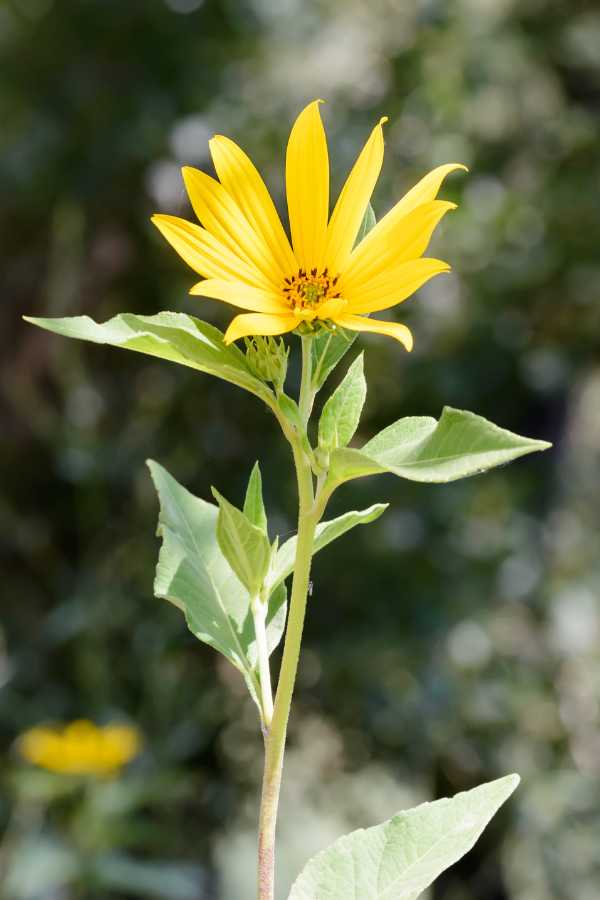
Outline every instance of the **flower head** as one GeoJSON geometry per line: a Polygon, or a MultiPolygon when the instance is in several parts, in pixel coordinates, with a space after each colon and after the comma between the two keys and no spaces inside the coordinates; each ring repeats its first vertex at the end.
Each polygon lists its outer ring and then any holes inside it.
{"type": "Polygon", "coordinates": [[[141,746],[141,735],[137,729],[129,725],[115,724],[99,727],[87,720],[77,720],[61,728],[42,726],[35,727],[27,731],[19,738],[18,745],[19,752],[27,761],[53,772],[72,775],[85,775],[108,776],[116,774],[123,766],[137,755],[141,746]]]}
{"type": "Polygon", "coordinates": [[[406,325],[370,318],[370,314],[397,305],[434,276],[451,269],[447,262],[423,256],[437,222],[456,204],[435,199],[446,174],[463,166],[457,163],[440,166],[429,173],[400,200],[355,247],[356,239],[382,165],[384,148],[382,127],[386,118],[377,123],[353,167],[329,216],[329,168],[327,144],[317,100],[301,112],[291,131],[286,155],[286,188],[291,237],[290,242],[262,178],[246,154],[231,140],[218,134],[209,143],[219,181],[196,169],[185,167],[182,172],[192,205],[202,227],[175,216],[156,215],[151,219],[186,262],[205,279],[192,287],[190,293],[216,299],[250,311],[233,318],[224,337],[227,343],[248,335],[277,335],[294,330],[302,323],[325,321],[351,330],[384,333],[396,338],[410,351],[413,337],[406,325]]]}

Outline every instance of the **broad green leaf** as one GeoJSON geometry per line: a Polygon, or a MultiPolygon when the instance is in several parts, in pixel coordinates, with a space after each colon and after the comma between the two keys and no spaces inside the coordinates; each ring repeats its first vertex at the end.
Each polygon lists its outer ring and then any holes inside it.
{"type": "Polygon", "coordinates": [[[64,336],[127,349],[162,358],[214,375],[239,386],[263,398],[270,393],[268,388],[251,373],[243,353],[234,345],[225,345],[222,334],[217,328],[190,315],[172,312],[162,312],[152,316],[121,314],[102,324],[97,323],[87,316],[64,318],[46,318],[24,317],[26,321],[48,330],[64,336]]]}
{"type": "Polygon", "coordinates": [[[318,426],[318,442],[320,447],[326,450],[332,450],[338,447],[345,447],[352,438],[356,431],[366,396],[366,383],[363,369],[364,355],[362,352],[354,361],[340,384],[324,405],[318,426]]]}
{"type": "Polygon", "coordinates": [[[259,464],[260,463],[256,462],[251,473],[246,492],[243,510],[244,513],[251,523],[267,534],[267,518],[264,503],[262,489],[262,479],[259,464]]]}
{"type": "Polygon", "coordinates": [[[217,521],[217,537],[222,553],[237,576],[252,597],[258,596],[269,568],[271,553],[271,547],[265,532],[251,522],[246,515],[227,500],[213,487],[212,492],[219,505],[219,513],[217,521]]]}
{"type": "Polygon", "coordinates": [[[372,828],[358,830],[337,840],[333,845],[310,860],[292,887],[288,900],[399,900],[416,900],[440,874],[470,850],[500,806],[507,800],[519,783],[519,776],[511,775],[449,798],[423,804],[372,828]]]}
{"type": "MultiPolygon", "coordinates": [[[[321,523],[317,526],[313,553],[316,553],[333,541],[357,525],[363,525],[374,521],[379,518],[388,506],[388,504],[375,504],[365,510],[348,512],[332,520],[321,523]]],[[[296,553],[297,537],[295,536],[286,541],[281,547],[277,553],[270,578],[270,583],[274,587],[282,583],[293,571],[296,553]]]]}
{"type": "MultiPolygon", "coordinates": [[[[218,507],[194,496],[182,486],[158,463],[149,460],[149,467],[160,501],[158,534],[162,539],[154,586],[155,595],[170,601],[184,613],[188,627],[198,639],[212,646],[230,660],[243,674],[253,699],[258,703],[257,651],[249,593],[239,580],[221,552],[217,537],[218,507]]],[[[267,625],[267,636],[270,653],[278,645],[285,627],[286,601],[285,587],[281,585],[270,595],[267,625]]]]}
{"type": "Polygon", "coordinates": [[[410,417],[399,420],[382,431],[361,449],[337,449],[330,455],[330,484],[340,484],[348,480],[382,472],[389,472],[417,482],[448,482],[480,473],[530,453],[547,449],[551,446],[548,442],[523,437],[501,428],[473,413],[445,407],[439,422],[429,417],[410,417]]]}

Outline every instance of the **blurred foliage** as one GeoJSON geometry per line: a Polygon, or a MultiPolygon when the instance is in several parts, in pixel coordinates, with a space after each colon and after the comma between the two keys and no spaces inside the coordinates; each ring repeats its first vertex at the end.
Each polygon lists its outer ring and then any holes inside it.
{"type": "MultiPolygon", "coordinates": [[[[597,900],[599,883],[600,775],[599,459],[600,451],[599,155],[600,15],[592,0],[409,0],[6,0],[0,7],[0,161],[2,282],[2,412],[0,524],[3,583],[0,715],[3,772],[0,785],[1,865],[12,867],[6,898],[185,897],[248,900],[253,897],[254,834],[261,751],[257,723],[239,677],[189,635],[175,611],[151,598],[157,504],[143,460],[151,454],[194,492],[207,498],[213,482],[239,503],[252,462],[260,457],[270,515],[282,536],[293,530],[294,486],[286,451],[266,410],[232,386],[139,356],[58,339],[22,324],[20,314],[110,316],[122,311],[190,310],[223,326],[219,305],[186,295],[194,278],[153,232],[151,212],[189,213],[177,167],[184,163],[210,168],[206,141],[214,131],[230,134],[250,152],[281,199],[284,144],[291,121],[305,100],[324,96],[335,184],[339,184],[374,120],[388,113],[386,163],[373,203],[378,216],[433,164],[456,160],[469,164],[470,175],[452,175],[442,194],[461,203],[435,238],[434,252],[453,263],[454,273],[432,283],[398,311],[415,332],[416,348],[410,357],[389,339],[364,338],[369,389],[362,438],[403,414],[438,414],[443,403],[473,410],[512,430],[556,442],[555,450],[483,477],[441,488],[379,477],[340,490],[330,514],[391,498],[387,514],[319,555],[293,723],[281,828],[281,891],[312,852],[350,827],[374,823],[413,801],[451,793],[515,769],[525,780],[514,801],[474,851],[436,887],[435,900],[597,900]],[[101,722],[126,717],[144,731],[145,751],[129,772],[85,795],[55,785],[17,760],[13,740],[36,723],[80,717],[101,722]],[[80,870],[82,852],[105,867],[101,889],[93,866],[80,870]]],[[[297,372],[297,347],[293,345],[289,372],[297,372]]]]}

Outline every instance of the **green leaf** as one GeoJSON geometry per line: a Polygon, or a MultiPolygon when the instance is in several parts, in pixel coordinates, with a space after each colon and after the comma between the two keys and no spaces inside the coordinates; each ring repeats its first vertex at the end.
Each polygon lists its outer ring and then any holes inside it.
{"type": "MultiPolygon", "coordinates": [[[[219,507],[194,496],[182,486],[159,463],[148,461],[149,468],[160,500],[158,534],[162,539],[154,586],[155,596],[169,600],[184,613],[188,627],[197,638],[222,653],[243,674],[253,699],[259,705],[258,697],[257,652],[253,619],[250,608],[250,595],[231,568],[220,549],[216,533],[219,507]]],[[[286,594],[284,586],[280,584],[270,597],[267,621],[267,637],[270,653],[278,644],[285,628],[286,594]]]]}
{"type": "Polygon", "coordinates": [[[44,318],[24,317],[26,321],[63,336],[124,348],[169,360],[221,378],[247,390],[262,398],[270,394],[269,389],[251,373],[243,353],[233,344],[225,345],[222,334],[217,328],[190,315],[172,312],[162,312],[152,316],[121,314],[102,324],[97,323],[87,316],[64,318],[44,318]]]}
{"type": "Polygon", "coordinates": [[[338,449],[331,454],[329,481],[336,485],[352,479],[383,472],[389,472],[413,481],[443,483],[474,475],[504,464],[526,454],[547,449],[552,445],[547,442],[523,437],[501,428],[472,413],[445,407],[439,422],[429,417],[410,417],[399,420],[382,431],[361,449],[338,449]]]}
{"type": "Polygon", "coordinates": [[[323,330],[314,337],[311,347],[312,367],[311,386],[314,391],[320,390],[328,376],[355,341],[357,337],[357,332],[349,332],[337,326],[335,331],[323,330]]]}
{"type": "Polygon", "coordinates": [[[252,470],[248,484],[245,497],[243,512],[250,522],[267,534],[267,518],[264,503],[262,489],[262,479],[259,464],[257,461],[252,470]]]}
{"type": "MultiPolygon", "coordinates": [[[[313,553],[317,553],[334,540],[356,526],[367,524],[376,520],[387,508],[389,504],[375,504],[365,510],[348,512],[332,520],[321,523],[317,526],[313,553]]],[[[295,536],[286,541],[278,551],[270,577],[270,583],[274,587],[282,583],[293,571],[296,553],[297,537],[295,536]]]]}
{"type": "Polygon", "coordinates": [[[516,788],[520,780],[517,775],[511,775],[449,798],[423,804],[372,828],[358,830],[337,840],[333,845],[310,860],[292,887],[288,900],[349,900],[354,897],[363,900],[416,900],[440,874],[470,850],[496,812],[516,788]]]}
{"type": "Polygon", "coordinates": [[[325,404],[320,418],[318,432],[318,443],[323,449],[330,450],[347,445],[355,433],[359,423],[360,417],[366,396],[366,384],[363,368],[365,354],[361,353],[352,364],[343,380],[325,404]]]}
{"type": "Polygon", "coordinates": [[[217,521],[217,537],[222,553],[237,576],[253,598],[259,595],[268,570],[271,557],[271,547],[265,532],[251,522],[249,518],[226,499],[213,487],[212,492],[219,505],[219,513],[217,521]]]}
{"type": "Polygon", "coordinates": [[[285,393],[283,392],[277,397],[277,402],[280,408],[286,417],[300,433],[304,430],[304,425],[298,404],[295,400],[285,393]]]}
{"type": "Polygon", "coordinates": [[[297,402],[288,395],[284,393],[280,393],[277,398],[277,402],[286,419],[291,423],[301,441],[306,454],[310,457],[312,450],[308,438],[305,425],[297,402]]]}
{"type": "Polygon", "coordinates": [[[62,841],[59,836],[31,829],[22,832],[12,846],[3,863],[2,889],[5,900],[38,900],[42,898],[67,896],[77,889],[74,885],[81,884],[84,873],[84,863],[74,847],[62,841]]]}
{"type": "Polygon", "coordinates": [[[371,204],[369,203],[360,226],[354,246],[356,247],[372,229],[375,225],[377,220],[371,204]]]}

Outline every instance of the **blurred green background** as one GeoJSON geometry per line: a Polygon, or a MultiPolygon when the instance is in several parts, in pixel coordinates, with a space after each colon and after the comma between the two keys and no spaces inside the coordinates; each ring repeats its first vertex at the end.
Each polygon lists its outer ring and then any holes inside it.
{"type": "Polygon", "coordinates": [[[398,311],[416,334],[413,355],[386,338],[364,337],[369,394],[360,434],[365,438],[404,413],[438,415],[444,403],[473,410],[512,430],[555,442],[554,450],[464,483],[429,487],[382,476],[348,485],[335,497],[332,513],[390,499],[393,505],[375,525],[354,531],[318,557],[289,745],[280,827],[280,898],[307,857],[348,829],[381,821],[399,809],[516,770],[524,784],[473,851],[435,886],[434,900],[597,900],[600,895],[600,616],[599,604],[600,313],[599,208],[600,15],[596,3],[561,0],[6,0],[0,7],[0,230],[2,297],[0,545],[2,554],[0,863],[6,900],[165,898],[171,900],[252,900],[260,745],[255,712],[238,675],[187,632],[178,611],[152,597],[157,505],[144,460],[153,456],[194,492],[206,498],[213,483],[239,503],[251,464],[261,459],[271,522],[282,536],[292,531],[295,496],[291,465],[272,419],[255,399],[222,382],[150,358],[56,338],[22,323],[21,314],[110,316],[118,312],[190,311],[223,327],[229,313],[220,304],[186,295],[194,278],[148,222],[152,211],[189,215],[178,168],[184,163],[210,169],[206,141],[215,132],[229,134],[252,155],[281,203],[284,147],[290,125],[304,102],[322,96],[336,189],[375,120],[387,113],[386,162],[373,202],[378,216],[434,164],[458,160],[471,170],[451,176],[441,194],[461,204],[435,235],[434,254],[452,262],[454,274],[432,282],[398,311]],[[145,751],[119,779],[81,791],[22,763],[14,739],[32,724],[83,717],[100,722],[125,718],[143,730],[145,751]]]}

